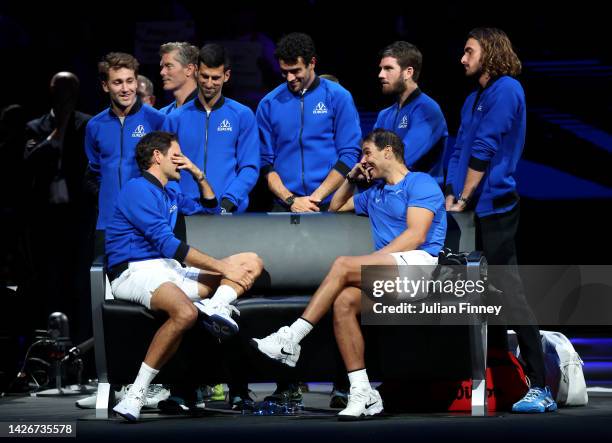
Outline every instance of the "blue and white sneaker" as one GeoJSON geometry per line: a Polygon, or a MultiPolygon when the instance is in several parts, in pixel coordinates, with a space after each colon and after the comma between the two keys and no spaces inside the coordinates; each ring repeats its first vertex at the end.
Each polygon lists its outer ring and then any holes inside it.
{"type": "Polygon", "coordinates": [[[551,412],[557,410],[557,404],[553,398],[549,387],[542,388],[534,387],[535,388],[530,388],[526,395],[519,401],[514,404],[512,408],[512,412],[519,413],[538,413],[551,412]]]}
{"type": "Polygon", "coordinates": [[[202,314],[201,319],[202,325],[214,336],[218,338],[228,338],[236,334],[239,329],[238,325],[232,318],[232,313],[239,315],[239,310],[234,306],[229,304],[219,303],[207,298],[196,302],[194,304],[202,314]]]}

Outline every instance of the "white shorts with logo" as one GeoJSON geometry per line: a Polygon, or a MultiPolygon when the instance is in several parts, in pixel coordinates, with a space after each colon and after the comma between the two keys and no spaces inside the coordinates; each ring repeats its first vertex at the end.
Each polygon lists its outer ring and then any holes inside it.
{"type": "Polygon", "coordinates": [[[173,283],[177,286],[193,301],[199,300],[197,279],[200,272],[199,268],[189,267],[183,268],[177,260],[163,258],[128,263],[129,267],[111,283],[112,295],[117,299],[124,300],[140,304],[150,309],[152,294],[163,284],[168,282],[173,283]]]}
{"type": "MultiPolygon", "coordinates": [[[[391,253],[395,260],[398,266],[399,277],[403,279],[413,280],[414,282],[425,281],[429,280],[438,263],[438,257],[434,257],[425,251],[421,250],[412,250],[410,251],[391,253]]],[[[428,293],[424,290],[419,290],[411,294],[405,293],[398,294],[397,300],[417,300],[427,297],[428,293]]]]}

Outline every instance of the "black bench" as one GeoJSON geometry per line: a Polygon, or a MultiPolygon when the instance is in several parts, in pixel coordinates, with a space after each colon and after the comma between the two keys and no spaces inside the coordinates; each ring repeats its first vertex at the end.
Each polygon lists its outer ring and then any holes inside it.
{"type": "MultiPolygon", "coordinates": [[[[159,383],[180,383],[188,379],[210,384],[243,378],[247,382],[267,382],[277,380],[330,381],[338,371],[344,371],[335,342],[330,313],[325,317],[302,344],[302,353],[296,369],[290,369],[268,361],[247,345],[250,337],[262,337],[293,321],[300,315],[337,256],[370,254],[372,249],[369,219],[351,214],[303,214],[275,213],[188,217],[186,221],[187,243],[216,258],[248,251],[256,252],[264,261],[265,270],[248,295],[235,302],[241,314],[238,320],[241,332],[233,339],[220,343],[201,328],[196,327],[187,333],[176,355],[161,371],[155,381],[159,383]]],[[[372,380],[407,377],[438,378],[457,376],[474,379],[473,413],[481,415],[486,411],[484,380],[486,353],[486,324],[476,326],[430,327],[403,326],[369,327],[365,330],[367,368],[372,380]]],[[[106,298],[110,291],[102,266],[94,266],[91,271],[92,303],[96,361],[99,383],[96,417],[107,418],[111,401],[111,384],[127,384],[133,381],[153,336],[165,319],[165,315],[134,304],[106,298]]],[[[474,280],[480,275],[480,263],[477,257],[471,265],[474,280]]]]}

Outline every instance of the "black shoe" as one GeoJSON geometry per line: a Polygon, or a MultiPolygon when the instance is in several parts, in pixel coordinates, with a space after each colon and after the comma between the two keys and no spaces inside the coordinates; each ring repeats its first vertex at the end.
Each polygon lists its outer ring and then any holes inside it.
{"type": "Polygon", "coordinates": [[[255,409],[254,400],[250,396],[249,392],[248,391],[244,392],[237,393],[229,392],[229,402],[232,410],[239,411],[252,411],[255,409]]]}
{"type": "Polygon", "coordinates": [[[348,403],[348,392],[340,389],[333,389],[331,395],[329,407],[331,408],[342,409],[346,408],[348,403]]]}
{"type": "Polygon", "coordinates": [[[280,404],[294,403],[298,404],[302,404],[303,400],[302,392],[297,384],[277,384],[277,387],[274,393],[264,398],[264,401],[277,403],[280,404]]]}
{"type": "Polygon", "coordinates": [[[175,415],[189,414],[195,411],[195,403],[188,404],[182,397],[176,396],[171,396],[167,399],[159,402],[157,406],[159,410],[162,414],[175,415]]]}

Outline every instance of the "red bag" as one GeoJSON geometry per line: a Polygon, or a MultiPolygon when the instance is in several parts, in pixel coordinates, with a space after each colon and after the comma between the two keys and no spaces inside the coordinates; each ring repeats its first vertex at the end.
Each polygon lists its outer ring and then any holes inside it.
{"type": "MultiPolygon", "coordinates": [[[[462,411],[471,412],[472,381],[470,380],[421,382],[412,384],[404,382],[392,381],[386,381],[378,388],[383,399],[385,410],[390,413],[397,412],[441,412],[446,411],[457,412],[462,411]]],[[[514,403],[522,398],[526,393],[528,389],[524,372],[522,367],[512,353],[496,349],[488,349],[486,374],[488,395],[487,402],[489,412],[500,411],[509,411],[514,403]]]]}

